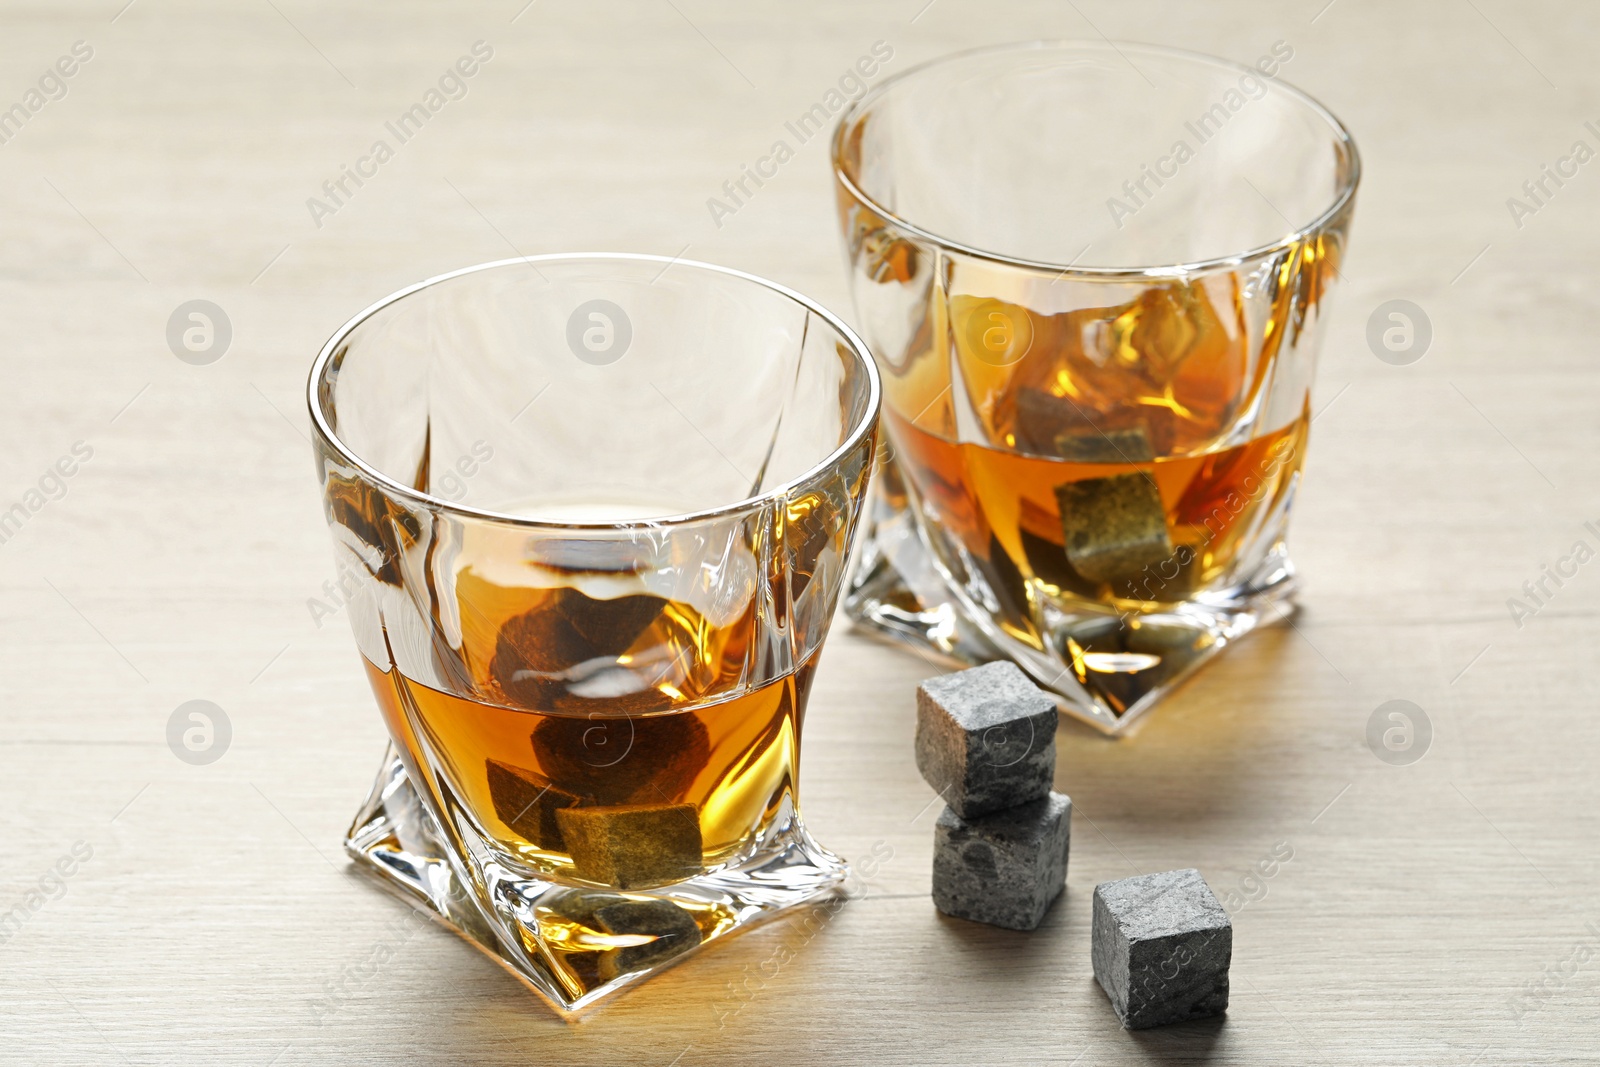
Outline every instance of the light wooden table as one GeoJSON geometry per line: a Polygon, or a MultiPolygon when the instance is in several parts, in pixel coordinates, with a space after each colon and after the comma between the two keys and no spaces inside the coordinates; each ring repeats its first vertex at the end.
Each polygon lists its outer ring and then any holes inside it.
{"type": "Polygon", "coordinates": [[[0,545],[1,908],[25,913],[0,946],[0,1061],[23,1064],[598,1063],[1481,1064],[1592,1063],[1600,1058],[1599,563],[1586,563],[1519,627],[1506,604],[1600,520],[1600,383],[1592,340],[1600,305],[1600,161],[1589,162],[1518,229],[1505,201],[1600,123],[1599,15],[1579,3],[1383,5],[1367,0],[1138,5],[952,0],[784,5],[683,0],[316,4],[279,0],[6,0],[0,7],[0,109],[11,105],[80,40],[94,53],[0,150],[0,511],[22,501],[27,520],[0,545]],[[823,143],[809,143],[738,213],[715,226],[705,204],[879,39],[895,48],[888,70],[978,42],[1106,34],[1252,59],[1281,38],[1295,49],[1283,75],[1327,102],[1357,134],[1368,170],[1323,360],[1314,440],[1293,546],[1307,584],[1300,617],[1231,651],[1122,743],[1066,726],[1058,781],[1078,805],[1067,896],[1029,936],[939,918],[927,899],[933,812],[912,762],[913,691],[927,664],[839,627],[823,662],[808,723],[803,793],[816,836],[848,857],[893,850],[864,893],[812,939],[782,923],[718,945],[570,1027],[488,961],[349,871],[337,842],[378,765],[382,731],[343,620],[317,627],[306,605],[332,573],[300,403],[310,357],[336,325],[377,296],[435,272],[513,254],[589,248],[683,254],[771,275],[848,313],[823,143]],[[1094,883],[1136,872],[1196,865],[1220,892],[1233,891],[1283,841],[1294,856],[1235,917],[1234,997],[1226,1021],[1130,1035],[1119,1030],[1088,968],[1089,904],[1094,883]],[[454,99],[332,214],[315,221],[306,204],[479,39],[494,53],[454,99]],[[1367,350],[1367,316],[1392,297],[1422,305],[1435,335],[1421,363],[1389,367],[1367,350]],[[1397,697],[1425,708],[1435,737],[1420,763],[1386,766],[1363,739],[1373,709],[1397,697]],[[220,362],[189,366],[168,351],[167,318],[192,298],[223,307],[234,335],[220,362]],[[215,701],[233,726],[223,758],[191,767],[167,749],[168,716],[191,698],[215,701]],[[26,496],[77,441],[93,456],[47,488],[61,498],[26,496]],[[734,982],[752,992],[720,1019],[734,982]]]}

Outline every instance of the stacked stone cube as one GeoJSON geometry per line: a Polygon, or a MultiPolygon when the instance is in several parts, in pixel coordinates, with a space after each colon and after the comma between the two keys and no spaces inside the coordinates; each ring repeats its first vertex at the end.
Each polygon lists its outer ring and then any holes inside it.
{"type": "Polygon", "coordinates": [[[1018,930],[1034,930],[1064,888],[1070,841],[1071,800],[1051,790],[1055,767],[1056,702],[1036,687],[1014,663],[998,662],[925,681],[919,689],[916,755],[919,771],[947,803],[936,824],[932,898],[944,914],[1018,930]]]}

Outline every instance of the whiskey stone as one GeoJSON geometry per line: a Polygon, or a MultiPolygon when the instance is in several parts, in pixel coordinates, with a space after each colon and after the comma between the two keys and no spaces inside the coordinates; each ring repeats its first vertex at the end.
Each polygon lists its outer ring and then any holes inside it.
{"type": "Polygon", "coordinates": [[[1058,718],[1056,701],[1039,690],[1013,662],[1001,661],[927,680],[919,688],[915,748],[918,770],[960,817],[969,819],[1042,798],[1050,791],[1055,769],[1055,736],[1058,718]]]}
{"type": "Polygon", "coordinates": [[[653,899],[620,901],[597,908],[594,913],[594,925],[603,932],[615,935],[653,935],[655,939],[646,943],[613,949],[604,953],[599,964],[601,978],[608,981],[625,974],[658,965],[698,946],[703,937],[692,913],[672,901],[653,899]]]}
{"type": "MultiPolygon", "coordinates": [[[[615,714],[627,704],[621,699],[612,701],[605,714],[542,716],[529,739],[542,767],[570,791],[598,805],[657,804],[683,796],[706,765],[711,749],[707,727],[693,714],[657,715],[615,714]]],[[[665,700],[666,696],[653,689],[648,691],[665,700]]]]}
{"type": "Polygon", "coordinates": [[[1108,477],[1082,480],[1061,485],[1056,490],[1065,538],[1065,552],[1075,572],[1092,581],[1107,582],[1136,577],[1143,569],[1160,564],[1173,556],[1174,549],[1168,533],[1160,493],[1153,479],[1145,472],[1132,472],[1108,477]]]}
{"type": "Polygon", "coordinates": [[[1126,463],[1147,462],[1154,459],[1154,448],[1146,430],[1142,425],[1122,429],[1106,428],[1086,434],[1057,435],[1053,444],[1055,457],[1074,462],[1087,463],[1126,463]]]}
{"type": "Polygon", "coordinates": [[[1155,458],[1153,443],[1142,419],[1135,413],[1124,411],[1103,411],[1039,389],[1023,389],[1016,395],[1014,432],[1017,447],[1029,453],[1081,463],[1129,463],[1150,461],[1155,458]]]}
{"type": "Polygon", "coordinates": [[[1233,928],[1228,915],[1196,869],[1184,869],[1100,884],[1093,893],[1092,962],[1094,973],[1125,1029],[1139,1029],[1223,1014],[1227,1009],[1233,928]]]}
{"type": "Polygon", "coordinates": [[[976,819],[964,819],[947,806],[936,823],[932,895],[937,908],[947,915],[1016,930],[1034,930],[1064,887],[1069,854],[1071,802],[1066,795],[1050,793],[1042,799],[976,819]]]}
{"type": "Polygon", "coordinates": [[[500,761],[489,759],[486,763],[487,784],[496,817],[514,832],[539,848],[558,852],[565,851],[564,840],[555,811],[578,804],[579,798],[555,787],[532,772],[500,761]]]}
{"type": "Polygon", "coordinates": [[[609,807],[573,807],[556,809],[556,817],[577,877],[623,889],[647,888],[684,880],[703,871],[702,839],[695,806],[686,804],[668,805],[628,805],[609,807]]]}
{"type": "Polygon", "coordinates": [[[610,697],[603,703],[573,693],[566,671],[591,661],[613,659],[628,651],[665,609],[668,601],[653,595],[628,595],[606,600],[590,598],[575,588],[562,587],[548,591],[539,606],[507,620],[499,629],[489,671],[499,689],[513,706],[538,711],[590,712],[595,710],[645,712],[669,707],[671,699],[653,688],[642,689],[623,702],[610,697]]]}

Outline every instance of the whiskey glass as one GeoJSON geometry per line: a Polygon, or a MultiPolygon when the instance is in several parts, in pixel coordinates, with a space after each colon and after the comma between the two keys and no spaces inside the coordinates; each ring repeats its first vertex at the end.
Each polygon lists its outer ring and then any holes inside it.
{"type": "Polygon", "coordinates": [[[1059,696],[1066,710],[1107,733],[1118,733],[1230,642],[1289,613],[1296,578],[1284,544],[1311,424],[1310,395],[1329,287],[1338,276],[1361,166],[1351,136],[1325,108],[1281,80],[1294,49],[1280,41],[1253,67],[1165,48],[1105,42],[1046,42],[981,49],[939,59],[881,82],[842,114],[831,145],[838,206],[858,322],[883,374],[885,443],[845,609],[859,623],[962,665],[1009,657],[1059,696]]]}
{"type": "Polygon", "coordinates": [[[351,626],[392,742],[378,777],[344,842],[351,857],[490,954],[564,1012],[576,1011],[733,931],[838,889],[846,867],[805,832],[796,795],[800,736],[810,683],[836,606],[875,448],[880,381],[863,343],[838,319],[802,295],[738,271],[652,255],[589,254],[528,257],[472,267],[423,282],[371,306],[340,329],[318,355],[308,384],[316,460],[351,626]]]}

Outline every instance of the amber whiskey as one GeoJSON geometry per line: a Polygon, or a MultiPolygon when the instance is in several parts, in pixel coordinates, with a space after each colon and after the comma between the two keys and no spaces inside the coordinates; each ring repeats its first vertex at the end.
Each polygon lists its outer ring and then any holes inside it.
{"type": "Polygon", "coordinates": [[[392,735],[402,744],[410,772],[450,796],[501,849],[547,875],[627,890],[667,884],[736,858],[795,792],[799,733],[815,657],[764,684],[740,685],[755,604],[718,625],[688,603],[637,593],[602,599],[574,587],[534,588],[501,585],[468,569],[457,577],[463,636],[460,664],[470,676],[470,696],[448,693],[368,661],[368,674],[392,735]]]}
{"type": "Polygon", "coordinates": [[[1253,408],[1271,377],[1275,345],[1254,352],[1243,324],[1227,317],[1241,306],[1198,284],[1149,285],[1126,304],[1047,314],[997,298],[937,295],[929,310],[926,347],[913,352],[886,381],[884,419],[894,455],[878,487],[891,507],[920,511],[935,551],[984,616],[1013,640],[1065,661],[1084,683],[1098,671],[1097,689],[1115,711],[1142,690],[1130,675],[1178,672],[1194,652],[1195,629],[1181,627],[1161,637],[1151,616],[1171,612],[1250,573],[1274,543],[1299,477],[1309,424],[1308,409],[1274,414],[1272,428],[1240,432],[1259,412],[1253,408]]]}

